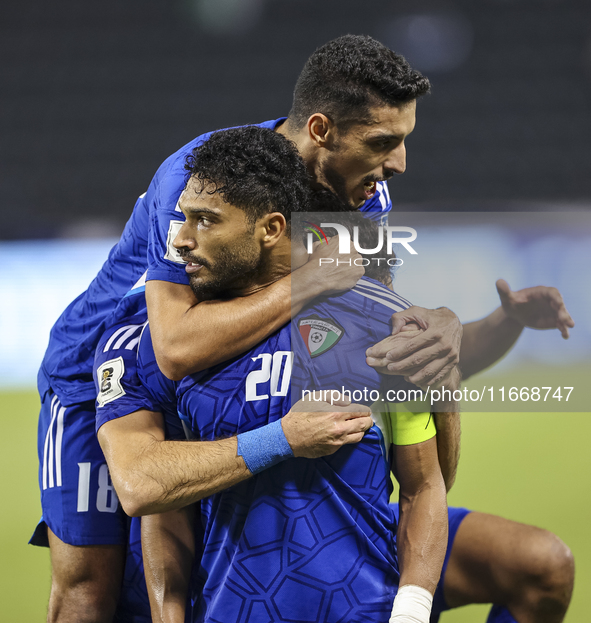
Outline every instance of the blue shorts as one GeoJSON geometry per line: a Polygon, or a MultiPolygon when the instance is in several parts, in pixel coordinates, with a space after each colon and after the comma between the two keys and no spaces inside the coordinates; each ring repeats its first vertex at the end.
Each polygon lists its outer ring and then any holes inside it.
{"type": "MultiPolygon", "coordinates": [[[[459,526],[463,520],[471,511],[465,508],[453,507],[448,507],[448,541],[440,579],[434,597],[431,618],[431,623],[435,623],[439,620],[439,616],[443,611],[451,609],[445,601],[443,589],[446,571],[451,551],[459,526]]],[[[393,508],[398,523],[399,518],[399,512],[398,503],[391,504],[393,508]]]]}
{"type": "Polygon", "coordinates": [[[91,401],[66,407],[62,405],[59,397],[50,389],[42,398],[38,430],[39,483],[41,494],[42,518],[29,542],[35,545],[48,546],[47,527],[65,543],[76,546],[122,544],[127,543],[127,518],[121,508],[110,478],[107,465],[95,433],[95,403],[91,401]]]}

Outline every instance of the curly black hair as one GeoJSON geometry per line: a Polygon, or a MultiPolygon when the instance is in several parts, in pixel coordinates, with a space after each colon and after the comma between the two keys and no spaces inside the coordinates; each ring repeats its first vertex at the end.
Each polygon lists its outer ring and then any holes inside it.
{"type": "Polygon", "coordinates": [[[352,123],[363,121],[369,114],[369,107],[376,104],[399,105],[414,100],[430,91],[430,81],[417,71],[412,69],[405,59],[371,37],[362,35],[345,35],[331,41],[317,49],[307,61],[296,83],[291,110],[289,114],[289,124],[296,130],[301,129],[311,115],[317,112],[322,113],[342,128],[352,123]]]}
{"type": "Polygon", "coordinates": [[[290,236],[290,216],[292,211],[309,211],[311,179],[294,143],[273,130],[256,126],[248,126],[216,132],[206,141],[194,149],[186,159],[185,168],[188,172],[188,177],[194,177],[200,182],[201,190],[210,194],[219,193],[225,202],[244,211],[249,223],[253,224],[264,215],[273,212],[279,212],[285,216],[287,223],[286,235],[290,236]]]}

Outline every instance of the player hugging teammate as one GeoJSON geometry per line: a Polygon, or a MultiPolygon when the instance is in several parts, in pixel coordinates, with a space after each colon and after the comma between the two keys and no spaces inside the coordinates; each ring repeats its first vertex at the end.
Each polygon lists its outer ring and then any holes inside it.
{"type": "MultiPolygon", "coordinates": [[[[448,540],[444,489],[453,483],[459,440],[455,405],[442,405],[418,436],[406,414],[375,414],[376,428],[366,406],[341,404],[326,411],[304,403],[290,409],[289,372],[296,388],[359,383],[382,389],[410,381],[417,384],[458,382],[461,328],[450,310],[405,309],[408,304],[384,285],[357,270],[333,270],[320,280],[315,262],[292,262],[291,214],[309,207],[310,188],[327,187],[350,209],[383,212],[391,208],[384,180],[405,170],[405,138],[414,128],[416,99],[428,90],[428,81],[394,53],[368,37],[343,36],[311,55],[298,81],[289,118],[197,138],[166,160],[137,204],[120,240],[96,279],[56,323],[38,380],[43,402],[38,433],[43,516],[33,541],[51,547],[53,574],[49,621],[150,620],[137,545],[142,538],[153,620],[232,621],[337,620],[387,620],[402,621],[427,621],[446,608],[476,601],[497,602],[489,621],[562,621],[573,585],[570,552],[550,533],[462,509],[450,509],[448,540]],[[346,319],[342,338],[315,358],[289,324],[293,312],[295,330],[310,317],[346,319]],[[390,465],[399,479],[402,494],[400,512],[388,504],[390,465]],[[95,348],[98,390],[96,434],[92,364],[95,348]],[[412,363],[403,357],[383,359],[412,343],[412,363]],[[129,514],[149,516],[129,526],[114,490],[129,514]],[[402,325],[417,320],[426,331],[400,331],[402,325]],[[372,348],[374,369],[365,364],[365,351],[372,348]]],[[[515,301],[465,329],[460,363],[466,375],[491,364],[487,346],[503,336],[508,348],[518,336],[515,301]]],[[[311,258],[336,257],[338,244],[319,245],[311,258]]]]}

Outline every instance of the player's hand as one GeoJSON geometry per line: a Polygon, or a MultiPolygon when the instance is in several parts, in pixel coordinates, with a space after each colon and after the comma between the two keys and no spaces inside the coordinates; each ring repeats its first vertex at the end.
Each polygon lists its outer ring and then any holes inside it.
{"type": "Polygon", "coordinates": [[[329,402],[315,401],[308,398],[298,401],[293,407],[282,419],[283,431],[295,457],[316,458],[332,454],[344,445],[358,443],[372,426],[373,422],[369,408],[358,404],[351,404],[350,400],[342,397],[337,390],[329,391],[327,397],[329,402]]]}
{"type": "Polygon", "coordinates": [[[422,388],[441,386],[458,364],[463,328],[458,318],[451,310],[444,308],[433,310],[413,306],[392,316],[392,334],[366,351],[367,363],[382,374],[399,375],[404,376],[406,380],[422,388]],[[403,331],[407,324],[420,327],[420,331],[403,331]]]}
{"type": "Polygon", "coordinates": [[[339,240],[337,235],[328,240],[328,245],[324,241],[316,243],[307,263],[298,270],[297,280],[292,281],[292,287],[301,287],[308,287],[320,294],[330,295],[349,290],[354,287],[364,274],[365,270],[361,263],[362,256],[351,246],[351,253],[339,253],[339,240]]]}
{"type": "Polygon", "coordinates": [[[569,329],[576,325],[567,310],[560,292],[555,287],[537,286],[515,291],[511,291],[509,284],[504,279],[500,279],[495,283],[501,301],[502,307],[507,316],[515,320],[523,326],[538,329],[552,329],[557,328],[565,339],[569,339],[569,329]]]}

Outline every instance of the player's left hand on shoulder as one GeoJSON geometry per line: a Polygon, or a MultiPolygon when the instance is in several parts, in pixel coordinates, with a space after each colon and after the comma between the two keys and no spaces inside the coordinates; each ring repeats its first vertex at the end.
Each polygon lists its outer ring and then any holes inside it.
{"type": "Polygon", "coordinates": [[[502,279],[498,279],[496,285],[503,309],[507,316],[515,320],[523,326],[538,329],[558,329],[565,340],[569,338],[569,329],[575,326],[574,321],[567,310],[560,292],[555,287],[539,286],[527,288],[512,292],[508,283],[502,279]]]}
{"type": "Polygon", "coordinates": [[[370,348],[366,353],[368,364],[384,374],[403,376],[409,381],[419,386],[438,384],[447,377],[458,362],[463,328],[458,318],[451,310],[444,308],[433,310],[413,306],[392,316],[392,335],[370,348]],[[408,331],[408,325],[415,329],[408,331]]]}

